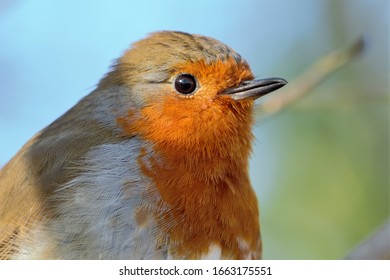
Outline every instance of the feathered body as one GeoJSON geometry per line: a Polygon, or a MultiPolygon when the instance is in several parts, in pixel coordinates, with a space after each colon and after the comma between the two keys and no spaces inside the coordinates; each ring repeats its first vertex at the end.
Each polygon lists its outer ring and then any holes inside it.
{"type": "Polygon", "coordinates": [[[249,66],[237,53],[222,43],[207,37],[177,32],[159,32],[137,43],[121,57],[92,93],[84,98],[66,113],[32,138],[0,172],[0,259],[188,259],[211,258],[234,259],[257,259],[261,257],[261,244],[257,201],[248,176],[248,158],[251,150],[253,114],[252,109],[253,100],[236,101],[220,92],[236,87],[245,81],[254,79],[249,66]],[[191,95],[179,95],[172,84],[179,73],[187,73],[197,78],[197,92],[191,95]]]}

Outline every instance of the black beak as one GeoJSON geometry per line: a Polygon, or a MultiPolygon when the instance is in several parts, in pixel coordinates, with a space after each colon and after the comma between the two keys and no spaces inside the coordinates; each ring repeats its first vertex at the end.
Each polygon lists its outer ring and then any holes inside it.
{"type": "Polygon", "coordinates": [[[259,79],[247,81],[242,82],[238,87],[233,88],[229,88],[220,93],[222,95],[227,95],[236,101],[247,100],[249,99],[254,100],[258,98],[276,90],[282,87],[287,84],[287,81],[281,78],[268,78],[264,79],[259,79]]]}

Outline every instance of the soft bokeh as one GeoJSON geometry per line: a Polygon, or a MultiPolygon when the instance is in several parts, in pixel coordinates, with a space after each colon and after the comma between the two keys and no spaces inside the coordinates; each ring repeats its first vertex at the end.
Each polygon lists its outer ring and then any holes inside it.
{"type": "Polygon", "coordinates": [[[50,123],[92,90],[114,59],[122,54],[129,44],[144,37],[151,32],[161,30],[178,30],[212,36],[228,44],[245,57],[258,77],[281,76],[291,81],[298,77],[306,68],[322,56],[336,49],[349,44],[363,34],[369,44],[363,56],[335,74],[306,97],[278,115],[257,122],[255,129],[256,139],[250,173],[260,201],[265,259],[341,259],[368,234],[389,217],[389,0],[315,1],[311,0],[281,1],[226,1],[96,1],[0,0],[0,166],[4,165],[32,135],[50,123]]]}

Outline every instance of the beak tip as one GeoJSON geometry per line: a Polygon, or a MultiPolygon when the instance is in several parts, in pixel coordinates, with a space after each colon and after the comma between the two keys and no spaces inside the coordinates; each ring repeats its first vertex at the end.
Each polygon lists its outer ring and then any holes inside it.
{"type": "Polygon", "coordinates": [[[282,78],[280,78],[280,82],[284,85],[288,84],[287,80],[286,80],[282,78]]]}
{"type": "Polygon", "coordinates": [[[282,78],[271,78],[275,84],[281,84],[279,85],[283,86],[287,84],[289,83],[284,79],[282,78]]]}
{"type": "Polygon", "coordinates": [[[283,87],[289,83],[284,79],[282,78],[275,78],[275,86],[278,86],[275,90],[280,88],[283,87]]]}

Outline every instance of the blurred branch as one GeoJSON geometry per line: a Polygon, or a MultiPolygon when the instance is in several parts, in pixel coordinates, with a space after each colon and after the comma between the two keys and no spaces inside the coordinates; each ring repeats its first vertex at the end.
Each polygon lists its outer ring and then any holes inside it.
{"type": "Polygon", "coordinates": [[[255,106],[255,110],[256,116],[260,116],[262,117],[271,115],[279,112],[292,104],[307,94],[324,80],[337,70],[346,65],[362,53],[365,45],[364,39],[362,37],[345,49],[335,51],[320,59],[299,78],[295,80],[275,94],[271,95],[260,104],[255,106]]]}
{"type": "Polygon", "coordinates": [[[355,248],[347,255],[346,259],[365,260],[381,260],[390,259],[390,218],[385,224],[380,227],[377,231],[372,234],[355,248]]]}

